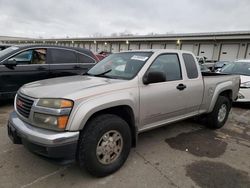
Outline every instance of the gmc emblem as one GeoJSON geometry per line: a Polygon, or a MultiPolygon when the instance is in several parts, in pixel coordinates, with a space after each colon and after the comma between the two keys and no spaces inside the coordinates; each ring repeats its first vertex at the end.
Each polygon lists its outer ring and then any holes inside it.
{"type": "Polygon", "coordinates": [[[18,105],[16,106],[23,107],[24,103],[20,100],[17,100],[16,104],[18,105]]]}

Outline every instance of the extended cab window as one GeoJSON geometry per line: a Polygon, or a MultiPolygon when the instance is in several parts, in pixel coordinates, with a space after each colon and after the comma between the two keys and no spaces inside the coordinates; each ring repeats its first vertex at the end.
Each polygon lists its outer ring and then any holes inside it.
{"type": "Polygon", "coordinates": [[[166,73],[166,81],[168,81],[181,80],[182,78],[181,69],[178,56],[177,54],[166,54],[158,56],[151,66],[148,71],[154,71],[163,72],[165,75],[166,73]]]}
{"type": "Polygon", "coordinates": [[[92,58],[86,55],[78,53],[78,63],[95,63],[95,60],[92,58]]]}
{"type": "Polygon", "coordinates": [[[64,63],[62,64],[73,63],[77,63],[77,57],[75,52],[73,51],[61,49],[50,49],[51,57],[51,63],[55,64],[59,64],[64,63]]]}
{"type": "Polygon", "coordinates": [[[181,56],[183,56],[184,61],[187,73],[188,78],[190,79],[194,79],[198,77],[198,71],[196,63],[194,57],[190,54],[185,53],[181,56]]]}
{"type": "Polygon", "coordinates": [[[30,50],[24,51],[10,58],[9,60],[14,60],[18,63],[16,64],[45,64],[46,62],[46,49],[34,49],[30,50]]]}

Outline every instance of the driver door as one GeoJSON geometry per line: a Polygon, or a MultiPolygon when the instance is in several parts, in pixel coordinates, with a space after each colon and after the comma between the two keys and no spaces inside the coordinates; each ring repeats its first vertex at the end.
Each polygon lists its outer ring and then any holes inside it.
{"type": "Polygon", "coordinates": [[[148,70],[149,71],[156,71],[163,72],[166,76],[166,81],[164,82],[154,83],[146,85],[142,85],[140,88],[140,115],[141,119],[140,119],[142,127],[140,127],[140,130],[146,130],[156,126],[178,118],[179,117],[185,114],[185,100],[186,100],[183,96],[183,90],[180,90],[176,87],[181,84],[185,84],[182,77],[181,68],[178,56],[178,54],[172,53],[164,54],[157,57],[148,70]]]}

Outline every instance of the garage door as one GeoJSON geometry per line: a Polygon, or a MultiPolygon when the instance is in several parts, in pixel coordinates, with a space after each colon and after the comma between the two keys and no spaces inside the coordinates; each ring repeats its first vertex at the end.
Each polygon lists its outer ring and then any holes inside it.
{"type": "Polygon", "coordinates": [[[128,45],[125,43],[121,44],[120,45],[120,51],[127,51],[128,49],[128,45]]]}
{"type": "Polygon", "coordinates": [[[82,43],[80,43],[79,47],[82,48],[84,48],[84,44],[82,43]]]}
{"type": "Polygon", "coordinates": [[[105,51],[104,50],[104,44],[102,43],[98,43],[97,46],[97,52],[105,51]]]}
{"type": "Polygon", "coordinates": [[[250,44],[248,44],[246,56],[246,59],[250,59],[250,44]]]}
{"type": "Polygon", "coordinates": [[[134,44],[130,43],[129,46],[129,50],[138,50],[139,48],[139,44],[134,44]]]}
{"type": "Polygon", "coordinates": [[[147,43],[141,43],[140,45],[140,49],[150,49],[150,45],[147,43]]]}
{"type": "Polygon", "coordinates": [[[96,44],[92,43],[90,45],[90,50],[95,53],[96,51],[96,44]]]}
{"type": "Polygon", "coordinates": [[[111,46],[111,52],[116,53],[114,52],[119,52],[119,43],[112,43],[111,46]]]}
{"type": "Polygon", "coordinates": [[[194,45],[192,44],[182,44],[181,49],[184,50],[192,52],[194,51],[194,45]]]}
{"type": "Polygon", "coordinates": [[[159,43],[155,43],[153,44],[152,45],[152,49],[164,49],[165,48],[165,44],[163,43],[164,44],[159,43]]]}
{"type": "Polygon", "coordinates": [[[109,43],[108,42],[105,46],[104,44],[103,51],[108,52],[112,51],[111,50],[111,44],[109,43]]]}
{"type": "Polygon", "coordinates": [[[166,49],[176,49],[176,44],[166,44],[166,49]]]}
{"type": "Polygon", "coordinates": [[[207,60],[211,60],[213,59],[214,45],[212,44],[200,44],[199,55],[199,56],[203,56],[207,58],[207,60]]]}
{"type": "Polygon", "coordinates": [[[239,50],[239,44],[222,44],[220,56],[220,60],[223,61],[235,61],[233,60],[237,59],[239,50]]]}
{"type": "Polygon", "coordinates": [[[90,48],[90,44],[89,43],[85,43],[84,46],[84,48],[89,49],[90,48]]]}

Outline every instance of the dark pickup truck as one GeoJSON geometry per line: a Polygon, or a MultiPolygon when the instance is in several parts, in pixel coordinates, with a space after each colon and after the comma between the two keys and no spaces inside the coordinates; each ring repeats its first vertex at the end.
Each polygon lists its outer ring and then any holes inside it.
{"type": "Polygon", "coordinates": [[[20,46],[13,46],[1,51],[0,52],[0,99],[13,98],[17,90],[24,84],[35,81],[49,78],[65,76],[76,75],[81,75],[88,71],[91,67],[95,65],[98,60],[94,54],[90,51],[86,49],[80,48],[76,48],[60,46],[44,45],[24,45],[20,46]]]}

